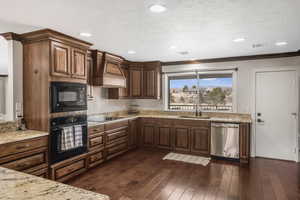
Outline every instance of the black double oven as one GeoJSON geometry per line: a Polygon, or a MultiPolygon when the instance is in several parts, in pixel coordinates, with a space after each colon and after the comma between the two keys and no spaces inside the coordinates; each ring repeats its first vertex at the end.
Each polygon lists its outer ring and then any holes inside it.
{"type": "Polygon", "coordinates": [[[53,164],[73,157],[87,152],[87,117],[86,113],[87,109],[87,88],[86,84],[65,82],[51,82],[50,91],[50,107],[52,116],[60,116],[58,117],[52,117],[50,121],[50,162],[53,164]],[[84,112],[77,112],[82,111],[84,112]]]}

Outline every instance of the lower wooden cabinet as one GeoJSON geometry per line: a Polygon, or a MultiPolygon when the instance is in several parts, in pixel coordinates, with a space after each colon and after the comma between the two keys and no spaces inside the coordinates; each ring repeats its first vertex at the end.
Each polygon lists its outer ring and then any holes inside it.
{"type": "Polygon", "coordinates": [[[153,147],[163,149],[171,150],[176,152],[196,154],[206,156],[210,156],[210,122],[197,121],[193,120],[176,120],[153,118],[146,118],[141,120],[143,121],[141,129],[142,129],[142,136],[141,143],[143,147],[153,147]]]}
{"type": "Polygon", "coordinates": [[[188,153],[190,152],[190,146],[191,148],[190,141],[190,129],[188,127],[180,126],[175,126],[174,129],[174,133],[173,131],[174,137],[174,151],[188,153]]]}
{"type": "Polygon", "coordinates": [[[211,144],[210,135],[210,127],[195,127],[191,128],[191,138],[190,142],[191,146],[191,153],[198,154],[206,156],[209,156],[210,154],[210,142],[211,144]]]}
{"type": "Polygon", "coordinates": [[[138,121],[140,120],[136,119],[131,119],[133,120],[129,120],[129,124],[128,139],[128,145],[129,149],[133,149],[137,147],[138,145],[138,129],[139,131],[138,121]]]}
{"type": "Polygon", "coordinates": [[[30,174],[43,178],[49,178],[49,171],[48,167],[44,168],[43,168],[39,170],[33,172],[30,174]]]}
{"type": "Polygon", "coordinates": [[[149,124],[145,123],[144,125],[143,123],[142,130],[142,135],[141,140],[142,146],[147,147],[154,147],[155,145],[155,126],[156,128],[155,124],[149,124]]]}
{"type": "Polygon", "coordinates": [[[172,127],[168,126],[159,125],[157,128],[156,136],[156,140],[157,148],[166,149],[171,150],[173,145],[172,144],[172,127]]]}
{"type": "Polygon", "coordinates": [[[64,182],[86,171],[88,167],[87,164],[88,164],[87,160],[88,156],[88,154],[82,154],[80,155],[63,161],[50,166],[51,175],[51,179],[60,182],[64,182]]]}
{"type": "Polygon", "coordinates": [[[93,152],[89,152],[88,157],[88,168],[90,168],[98,165],[102,163],[103,161],[104,163],[105,157],[105,150],[103,149],[98,150],[93,152]]]}
{"type": "Polygon", "coordinates": [[[48,136],[45,136],[36,138],[0,145],[0,166],[19,171],[30,174],[36,175],[40,170],[44,169],[48,169],[48,136]]]}
{"type": "Polygon", "coordinates": [[[248,123],[241,123],[239,126],[239,138],[240,160],[241,163],[249,163],[250,155],[250,124],[248,123]]]}

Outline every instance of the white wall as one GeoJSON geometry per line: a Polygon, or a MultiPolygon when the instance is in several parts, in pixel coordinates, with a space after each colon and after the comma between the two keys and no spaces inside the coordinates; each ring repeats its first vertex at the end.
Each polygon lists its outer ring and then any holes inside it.
{"type": "MultiPolygon", "coordinates": [[[[5,95],[6,101],[5,109],[6,107],[5,116],[5,120],[11,121],[16,119],[16,104],[23,105],[23,50],[21,42],[17,41],[9,40],[8,43],[8,73],[6,89],[5,95]]],[[[21,112],[22,114],[22,110],[20,110],[21,112]]]]}
{"type": "Polygon", "coordinates": [[[100,87],[95,87],[94,85],[93,90],[93,94],[94,100],[90,101],[88,101],[88,114],[97,114],[101,113],[119,111],[126,110],[129,103],[129,100],[112,100],[108,99],[108,89],[100,87]]]}
{"type": "Polygon", "coordinates": [[[8,43],[6,39],[0,36],[0,74],[7,74],[8,72],[8,43]]]}

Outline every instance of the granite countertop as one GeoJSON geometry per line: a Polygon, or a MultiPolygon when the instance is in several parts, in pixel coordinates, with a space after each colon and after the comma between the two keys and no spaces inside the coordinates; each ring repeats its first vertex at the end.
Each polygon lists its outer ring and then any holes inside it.
{"type": "Polygon", "coordinates": [[[43,136],[49,135],[49,133],[47,132],[38,131],[30,130],[27,130],[23,131],[12,131],[8,132],[0,133],[0,144],[2,144],[14,142],[20,141],[28,139],[31,139],[43,136]]]}
{"type": "Polygon", "coordinates": [[[207,119],[203,118],[204,119],[194,118],[183,118],[177,115],[158,115],[160,114],[152,115],[139,114],[137,115],[131,115],[127,114],[129,115],[120,115],[117,117],[123,117],[120,119],[118,119],[105,122],[88,122],[88,126],[91,127],[100,125],[105,124],[117,122],[125,120],[133,119],[141,117],[144,118],[160,118],[169,119],[188,120],[193,120],[208,121],[215,122],[234,123],[251,123],[251,119],[247,119],[239,117],[211,117],[207,119]]]}
{"type": "Polygon", "coordinates": [[[0,167],[0,200],[109,200],[108,196],[96,193],[78,188],[49,180],[31,175],[26,174],[12,170],[0,167]]]}

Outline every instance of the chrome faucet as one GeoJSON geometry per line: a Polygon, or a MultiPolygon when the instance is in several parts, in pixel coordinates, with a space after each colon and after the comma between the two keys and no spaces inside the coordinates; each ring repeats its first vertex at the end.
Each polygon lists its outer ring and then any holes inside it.
{"type": "Polygon", "coordinates": [[[196,104],[195,116],[197,117],[201,117],[202,116],[202,112],[199,108],[199,106],[200,105],[196,104]]]}

